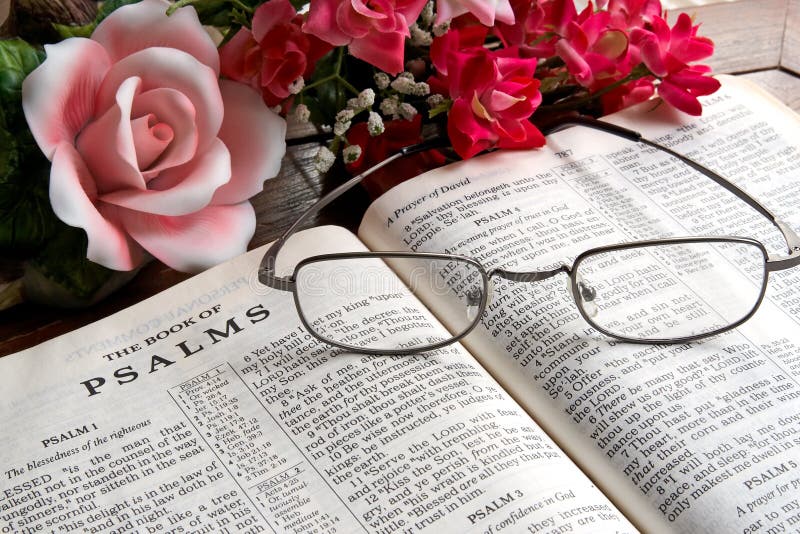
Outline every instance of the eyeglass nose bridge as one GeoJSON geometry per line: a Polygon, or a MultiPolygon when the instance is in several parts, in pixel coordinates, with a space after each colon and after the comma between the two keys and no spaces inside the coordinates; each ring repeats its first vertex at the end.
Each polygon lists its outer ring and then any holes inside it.
{"type": "Polygon", "coordinates": [[[518,282],[536,282],[551,278],[561,273],[564,273],[568,275],[567,286],[570,293],[576,302],[580,300],[587,302],[593,301],[597,291],[592,287],[584,282],[580,275],[573,274],[573,268],[565,262],[557,267],[548,270],[519,272],[499,268],[493,269],[487,273],[490,283],[493,276],[498,276],[505,279],[518,282]]]}
{"type": "Polygon", "coordinates": [[[520,272],[497,268],[493,269],[488,272],[488,278],[490,279],[495,276],[511,281],[522,282],[534,282],[544,280],[555,276],[561,273],[565,273],[571,277],[572,275],[572,267],[566,264],[562,264],[553,269],[538,271],[528,271],[520,272]]]}

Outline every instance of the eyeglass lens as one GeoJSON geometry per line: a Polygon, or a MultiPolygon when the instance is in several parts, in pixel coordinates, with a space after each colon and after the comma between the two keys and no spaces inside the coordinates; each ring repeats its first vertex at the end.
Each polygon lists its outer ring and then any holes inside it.
{"type": "Polygon", "coordinates": [[[322,259],[301,265],[295,274],[297,306],[308,327],[321,339],[341,346],[378,351],[402,349],[423,350],[428,347],[460,336],[474,326],[486,294],[486,281],[481,269],[475,264],[457,259],[426,256],[407,258],[389,255],[322,259]],[[401,302],[408,294],[408,290],[417,295],[431,294],[451,301],[450,310],[457,310],[443,319],[450,331],[432,325],[431,319],[403,306],[401,302]],[[395,273],[399,273],[406,282],[402,281],[395,273]]]}
{"type": "Polygon", "coordinates": [[[758,306],[766,282],[765,257],[762,248],[748,242],[706,241],[668,244],[635,248],[613,249],[584,256],[575,267],[575,279],[579,281],[578,290],[573,292],[587,320],[600,330],[615,336],[643,341],[674,340],[687,337],[712,334],[744,319],[758,306]]]}

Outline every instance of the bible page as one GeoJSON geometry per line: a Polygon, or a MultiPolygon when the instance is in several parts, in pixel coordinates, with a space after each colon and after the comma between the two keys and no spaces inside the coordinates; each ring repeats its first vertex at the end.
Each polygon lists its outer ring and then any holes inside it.
{"type": "MultiPolygon", "coordinates": [[[[478,328],[462,342],[629,516],[652,530],[770,532],[799,529],[800,452],[800,268],[771,273],[766,297],[754,317],[734,330],[702,341],[667,345],[638,345],[615,341],[593,330],[578,312],[564,273],[532,284],[494,278],[493,297],[478,328]]],[[[541,150],[498,152],[435,170],[396,187],[373,203],[361,226],[359,235],[371,249],[461,253],[491,268],[519,271],[548,270],[571,264],[578,254],[592,247],[652,238],[705,235],[753,237],[764,242],[769,253],[786,255],[786,246],[777,230],[762,216],[715,183],[662,152],[587,128],[575,127],[550,136],[541,150]]],[[[651,101],[609,118],[703,163],[743,187],[795,229],[800,229],[800,126],[797,115],[746,81],[724,76],[722,90],[704,100],[704,116],[694,119],[651,101]]],[[[698,304],[713,283],[725,294],[757,288],[756,273],[744,269],[737,256],[693,264],[678,257],[627,256],[620,264],[630,265],[631,282],[624,278],[596,290],[612,300],[625,290],[631,297],[625,306],[599,309],[620,331],[650,331],[652,323],[696,321],[704,312],[698,304]],[[720,279],[710,280],[706,273],[713,265],[720,279]]],[[[452,311],[432,294],[420,296],[446,325],[452,311]]]]}
{"type": "MultiPolygon", "coordinates": [[[[109,532],[491,532],[567,525],[577,531],[631,532],[635,530],[600,492],[460,346],[416,356],[368,356],[335,350],[313,338],[301,325],[290,293],[268,289],[257,282],[256,272],[266,246],[195,277],[125,311],[40,346],[0,359],[0,427],[3,431],[0,452],[0,532],[60,531],[109,532]]],[[[365,250],[354,235],[341,228],[325,227],[294,235],[278,259],[289,266],[312,254],[365,250]]],[[[443,330],[412,295],[397,294],[390,302],[394,327],[413,322],[416,335],[435,334],[443,330]]],[[[374,322],[364,309],[337,323],[355,336],[370,336],[374,322]]]]}

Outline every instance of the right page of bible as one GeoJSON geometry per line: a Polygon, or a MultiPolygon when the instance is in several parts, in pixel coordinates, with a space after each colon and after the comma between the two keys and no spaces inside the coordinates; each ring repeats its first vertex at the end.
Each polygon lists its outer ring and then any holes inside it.
{"type": "MultiPolygon", "coordinates": [[[[766,296],[754,317],[734,330],[697,342],[655,345],[616,342],[593,329],[579,314],[564,273],[533,284],[494,278],[493,297],[478,328],[463,342],[632,519],[659,514],[667,525],[681,531],[778,532],[800,528],[800,292],[800,268],[771,273],[766,296]]],[[[446,252],[474,257],[489,269],[498,267],[514,271],[544,270],[571,263],[580,252],[598,246],[653,238],[709,235],[751,237],[763,242],[771,254],[787,254],[780,233],[761,215],[718,185],[665,153],[600,132],[577,126],[550,136],[546,147],[536,151],[499,152],[436,170],[397,186],[371,205],[359,233],[371,249],[446,252]]],[[[703,117],[691,117],[650,101],[608,119],[695,159],[744,188],[795,229],[800,229],[800,118],[753,84],[726,76],[721,91],[704,99],[703,117]]],[[[621,332],[640,335],[661,331],[665,325],[722,322],[737,302],[758,296],[757,274],[737,252],[686,257],[679,250],[665,255],[615,254],[603,258],[598,270],[614,264],[614,275],[597,284],[598,320],[621,332]]],[[[435,294],[421,296],[446,324],[452,311],[435,294]]]]}

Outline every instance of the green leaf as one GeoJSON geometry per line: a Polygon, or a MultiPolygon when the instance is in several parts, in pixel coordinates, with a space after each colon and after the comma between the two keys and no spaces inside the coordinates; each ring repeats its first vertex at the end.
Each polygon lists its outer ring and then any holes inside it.
{"type": "Polygon", "coordinates": [[[231,17],[228,6],[227,0],[206,0],[206,1],[195,3],[194,7],[202,24],[220,27],[225,27],[231,25],[231,17]]]}
{"type": "Polygon", "coordinates": [[[90,37],[96,27],[95,21],[88,24],[77,26],[54,23],[51,25],[62,38],[81,37],[86,38],[90,37]]]}
{"type": "Polygon", "coordinates": [[[0,130],[0,253],[5,256],[23,257],[33,252],[47,241],[59,223],[50,205],[48,187],[49,162],[43,156],[28,135],[16,136],[4,130],[0,130]]]}
{"type": "Polygon", "coordinates": [[[44,54],[23,40],[15,37],[16,39],[0,40],[0,103],[6,113],[5,118],[9,127],[14,123],[21,108],[21,90],[22,82],[29,73],[41,64],[44,59],[44,54]]]}
{"type": "Polygon", "coordinates": [[[58,223],[49,203],[48,188],[49,163],[40,152],[28,128],[22,111],[21,96],[22,83],[26,76],[44,60],[43,53],[19,38],[0,41],[0,156],[0,250],[5,256],[13,255],[18,256],[30,253],[42,245],[51,235],[58,223]]]}
{"type": "Polygon", "coordinates": [[[48,244],[32,261],[32,265],[46,277],[61,286],[72,295],[82,299],[91,298],[116,272],[86,259],[88,241],[85,232],[81,229],[65,226],[61,226],[60,230],[48,244]]]}

